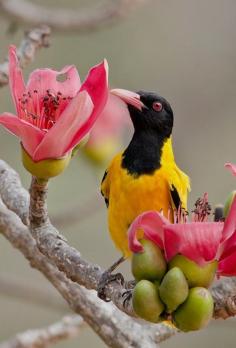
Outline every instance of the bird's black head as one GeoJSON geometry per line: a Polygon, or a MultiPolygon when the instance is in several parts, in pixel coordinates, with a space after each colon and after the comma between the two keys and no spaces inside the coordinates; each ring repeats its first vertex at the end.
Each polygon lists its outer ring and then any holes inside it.
{"type": "Polygon", "coordinates": [[[127,148],[123,153],[122,160],[122,167],[126,169],[132,175],[136,177],[142,174],[148,174],[152,175],[157,169],[161,167],[161,158],[163,151],[163,147],[172,132],[173,124],[173,112],[169,103],[164,98],[153,92],[140,91],[136,93],[127,90],[119,89],[115,89],[110,92],[122,99],[126,104],[135,129],[133,136],[127,148]]]}
{"type": "Polygon", "coordinates": [[[130,116],[136,131],[143,130],[152,130],[163,136],[165,138],[170,136],[172,132],[173,124],[173,112],[171,107],[167,100],[153,92],[139,91],[136,93],[140,96],[140,100],[143,104],[143,106],[139,108],[131,104],[128,104],[128,108],[130,113],[130,116]]]}

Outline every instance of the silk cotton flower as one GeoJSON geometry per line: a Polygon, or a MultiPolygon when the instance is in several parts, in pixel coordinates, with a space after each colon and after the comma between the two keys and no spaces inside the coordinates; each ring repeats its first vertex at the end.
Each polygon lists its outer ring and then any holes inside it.
{"type": "Polygon", "coordinates": [[[117,151],[119,151],[123,143],[125,135],[132,131],[132,125],[129,114],[128,110],[127,105],[124,101],[114,94],[112,89],[109,94],[107,103],[95,125],[92,129],[90,133],[88,141],[83,148],[84,153],[94,164],[101,165],[103,169],[103,167],[111,158],[117,151]]]}
{"type": "Polygon", "coordinates": [[[57,71],[50,69],[38,69],[33,71],[30,76],[27,84],[25,85],[16,52],[16,48],[10,45],[9,52],[9,80],[10,88],[16,110],[16,115],[6,112],[0,115],[0,123],[12,133],[20,138],[22,146],[24,150],[34,162],[50,159],[59,159],[69,154],[72,150],[90,130],[106,104],[108,95],[108,66],[106,60],[91,69],[88,74],[84,82],[81,84],[77,70],[75,66],[66,66],[61,71],[57,71]]]}
{"type": "MultiPolygon", "coordinates": [[[[142,232],[145,239],[149,239],[160,247],[164,251],[165,257],[168,263],[177,253],[182,255],[202,266],[217,259],[218,263],[217,275],[222,276],[232,276],[236,275],[236,196],[235,198],[225,222],[207,222],[207,214],[194,214],[192,222],[184,221],[181,223],[176,222],[172,224],[160,213],[156,211],[147,211],[137,217],[131,225],[128,232],[130,250],[135,253],[143,251],[143,247],[139,241],[140,232],[142,232]]],[[[207,198],[205,194],[204,199],[206,203],[207,198]]]]}

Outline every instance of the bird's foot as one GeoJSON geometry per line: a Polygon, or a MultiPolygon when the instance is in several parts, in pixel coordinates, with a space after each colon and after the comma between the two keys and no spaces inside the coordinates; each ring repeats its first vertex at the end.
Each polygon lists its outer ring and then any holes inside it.
{"type": "Polygon", "coordinates": [[[113,282],[117,282],[121,285],[125,284],[124,283],[124,278],[122,274],[120,273],[115,274],[111,274],[109,271],[105,271],[102,275],[99,281],[99,283],[97,289],[97,294],[99,298],[106,302],[109,302],[110,300],[106,295],[105,290],[107,285],[113,282]]]}
{"type": "Polygon", "coordinates": [[[125,288],[128,290],[133,290],[136,284],[136,281],[134,280],[129,280],[131,281],[126,281],[125,284],[125,288]]]}
{"type": "Polygon", "coordinates": [[[111,300],[106,296],[105,291],[106,286],[112,282],[117,282],[121,285],[125,285],[123,284],[125,283],[123,275],[121,273],[113,274],[112,273],[124,260],[125,262],[125,257],[122,257],[119,259],[110,267],[103,273],[99,281],[99,283],[97,289],[97,293],[98,297],[105,301],[105,302],[109,302],[111,300]]]}
{"type": "Polygon", "coordinates": [[[124,285],[124,286],[127,290],[122,294],[123,302],[123,307],[126,308],[127,308],[130,301],[132,297],[133,290],[136,284],[136,281],[134,280],[129,280],[131,281],[126,281],[124,285]]]}
{"type": "Polygon", "coordinates": [[[123,307],[126,309],[127,308],[129,303],[132,298],[133,291],[133,287],[132,289],[128,289],[122,294],[123,302],[123,307]]]}

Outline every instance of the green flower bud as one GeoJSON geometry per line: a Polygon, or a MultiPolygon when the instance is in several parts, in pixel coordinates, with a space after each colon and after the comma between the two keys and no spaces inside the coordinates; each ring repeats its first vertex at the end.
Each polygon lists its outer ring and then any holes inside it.
{"type": "Polygon", "coordinates": [[[164,306],[160,299],[158,295],[158,291],[155,285],[151,282],[147,280],[142,280],[137,283],[134,289],[132,298],[133,308],[135,312],[139,317],[151,322],[157,323],[157,322],[161,321],[160,315],[164,310],[164,306]]]}
{"type": "Polygon", "coordinates": [[[229,212],[234,198],[236,194],[236,190],[235,190],[231,192],[228,196],[225,203],[224,208],[224,218],[226,218],[227,217],[229,212]]]}
{"type": "Polygon", "coordinates": [[[170,261],[169,266],[170,270],[174,267],[179,267],[182,271],[184,274],[185,278],[186,278],[190,288],[193,287],[199,286],[208,288],[212,283],[215,277],[215,275],[217,268],[218,263],[215,261],[208,263],[202,267],[197,264],[186,257],[182,255],[177,255],[170,261]]]}
{"type": "Polygon", "coordinates": [[[93,144],[89,144],[82,149],[83,152],[86,157],[94,164],[98,166],[104,166],[105,163],[110,159],[113,154],[117,152],[120,147],[120,143],[116,141],[113,139],[108,139],[105,141],[101,142],[97,145],[93,144]]]}
{"type": "Polygon", "coordinates": [[[159,288],[159,294],[161,299],[165,304],[167,308],[167,312],[170,313],[175,310],[181,304],[185,301],[188,296],[189,290],[187,281],[181,269],[174,267],[166,273],[159,288]]]}
{"type": "Polygon", "coordinates": [[[162,278],[166,272],[167,266],[163,253],[159,247],[155,244],[149,240],[144,239],[140,241],[145,251],[138,253],[134,253],[132,256],[132,272],[136,280],[146,279],[149,280],[157,280],[162,278]]]}
{"type": "Polygon", "coordinates": [[[56,159],[46,159],[38,162],[34,162],[32,159],[24,149],[22,146],[22,161],[24,166],[26,170],[32,174],[34,176],[40,179],[46,180],[50,178],[58,175],[64,171],[64,170],[68,165],[70,161],[71,157],[71,153],[62,158],[56,159]]]}
{"type": "Polygon", "coordinates": [[[210,292],[206,289],[202,287],[196,287],[191,289],[190,289],[188,298],[183,304],[179,306],[177,310],[174,312],[173,319],[176,326],[179,329],[186,332],[191,331],[198,330],[207,326],[213,315],[214,303],[210,292]]]}

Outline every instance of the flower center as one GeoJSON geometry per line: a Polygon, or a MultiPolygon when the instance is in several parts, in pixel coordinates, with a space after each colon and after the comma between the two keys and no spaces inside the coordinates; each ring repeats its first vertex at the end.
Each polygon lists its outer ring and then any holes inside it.
{"type": "Polygon", "coordinates": [[[195,208],[193,211],[192,220],[196,222],[204,222],[208,220],[208,217],[211,213],[211,206],[208,201],[208,195],[206,194],[204,194],[203,198],[199,198],[196,202],[195,204],[195,208]]]}
{"type": "Polygon", "coordinates": [[[72,97],[65,96],[59,91],[55,94],[48,89],[45,95],[40,95],[36,88],[33,92],[29,91],[23,94],[21,99],[20,97],[18,101],[19,102],[18,109],[19,117],[41,129],[46,131],[50,129],[56,122],[65,108],[68,104],[72,97]]]}

